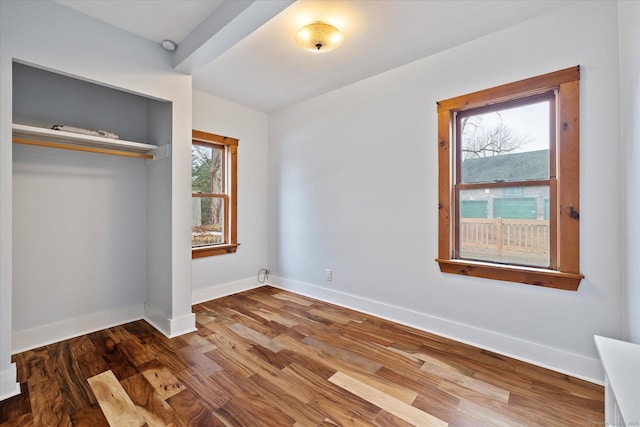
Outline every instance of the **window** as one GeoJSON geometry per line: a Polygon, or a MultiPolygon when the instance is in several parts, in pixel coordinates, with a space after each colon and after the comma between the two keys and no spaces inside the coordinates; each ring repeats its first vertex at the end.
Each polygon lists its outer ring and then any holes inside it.
{"type": "Polygon", "coordinates": [[[576,291],[583,276],[579,273],[579,66],[438,102],[439,176],[439,252],[437,261],[442,272],[487,278],[576,291]]]}
{"type": "Polygon", "coordinates": [[[238,244],[237,239],[237,155],[238,139],[231,138],[194,130],[192,134],[192,258],[196,258],[236,252],[238,244]]]}

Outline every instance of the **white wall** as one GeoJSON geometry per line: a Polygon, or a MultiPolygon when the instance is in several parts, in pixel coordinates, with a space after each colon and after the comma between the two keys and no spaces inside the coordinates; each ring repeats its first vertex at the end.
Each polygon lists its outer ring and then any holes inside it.
{"type": "Polygon", "coordinates": [[[193,129],[239,139],[238,158],[238,241],[241,245],[236,253],[195,259],[192,262],[192,285],[194,302],[199,302],[257,286],[256,280],[258,269],[267,267],[267,137],[268,131],[266,114],[224,100],[199,91],[193,91],[193,129]]]}
{"type": "MultiPolygon", "coordinates": [[[[159,260],[158,267],[167,270],[160,285],[141,283],[138,289],[125,291],[120,288],[109,300],[100,302],[100,306],[119,315],[132,315],[120,305],[125,297],[132,296],[135,302],[140,301],[140,294],[146,294],[146,301],[157,301],[158,311],[151,305],[150,310],[165,317],[167,329],[165,333],[173,334],[194,325],[191,309],[189,232],[190,222],[190,194],[191,77],[177,73],[171,68],[169,54],[153,43],[86,16],[53,1],[0,1],[0,201],[0,399],[15,392],[15,367],[10,361],[12,346],[12,311],[16,312],[18,327],[34,326],[23,318],[22,311],[30,311],[30,298],[37,300],[51,291],[49,282],[30,283],[32,294],[28,296],[16,292],[17,302],[12,296],[12,272],[38,268],[38,260],[32,259],[29,264],[12,266],[12,154],[11,133],[12,109],[11,64],[14,59],[117,88],[172,102],[171,138],[172,142],[170,184],[164,197],[172,200],[170,216],[170,259],[159,260]],[[159,299],[155,296],[166,290],[159,299]]],[[[75,309],[68,312],[68,306],[48,308],[58,320],[68,315],[68,325],[77,319],[80,328],[86,326],[85,318],[75,319],[78,307],[83,304],[91,305],[88,295],[94,298],[107,293],[101,282],[92,294],[84,287],[97,284],[77,284],[65,290],[70,298],[77,298],[75,309]]],[[[104,326],[108,315],[94,318],[96,327],[104,326]]],[[[62,241],[59,250],[63,252],[72,251],[62,241]]],[[[147,260],[147,266],[154,267],[154,259],[147,260]]],[[[115,255],[108,264],[117,264],[115,255]]],[[[108,190],[100,189],[99,194],[105,194],[108,190]]],[[[137,269],[133,276],[141,277],[137,269]]],[[[116,216],[112,219],[120,221],[121,217],[116,216]]]]}
{"type": "Polygon", "coordinates": [[[11,117],[5,117],[12,111],[12,80],[10,47],[9,38],[5,36],[5,31],[8,27],[8,15],[5,11],[6,3],[0,2],[0,156],[0,400],[19,393],[20,387],[16,380],[16,373],[15,364],[11,364],[12,307],[12,206],[12,146],[8,142],[11,135],[9,128],[11,121],[11,117]]]}
{"type": "Polygon", "coordinates": [[[640,54],[640,2],[634,1],[620,1],[619,6],[621,89],[621,106],[623,153],[623,165],[625,173],[625,186],[624,199],[626,203],[624,227],[625,227],[625,240],[624,251],[626,263],[625,267],[626,303],[623,309],[625,313],[625,338],[640,345],[640,262],[640,195],[638,191],[640,187],[640,122],[640,54]]]}
{"type": "Polygon", "coordinates": [[[115,308],[144,304],[146,276],[146,174],[143,160],[129,159],[15,145],[14,149],[13,176],[13,330],[14,334],[45,325],[115,308]]]}
{"type": "Polygon", "coordinates": [[[603,380],[592,335],[621,336],[622,277],[621,196],[617,36],[617,10],[615,2],[583,2],[562,9],[272,114],[269,123],[269,261],[275,284],[403,322],[590,379],[603,380]],[[437,142],[436,101],[580,64],[581,68],[581,267],[585,277],[577,293],[440,273],[437,264],[437,142]],[[324,281],[324,269],[333,269],[333,282],[324,281]]]}

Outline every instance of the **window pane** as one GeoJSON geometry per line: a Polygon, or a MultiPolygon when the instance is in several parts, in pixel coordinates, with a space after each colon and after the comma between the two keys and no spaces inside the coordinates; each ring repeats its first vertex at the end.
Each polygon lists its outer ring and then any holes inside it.
{"type": "Polygon", "coordinates": [[[216,147],[196,145],[192,145],[192,192],[198,193],[221,194],[224,192],[223,158],[223,147],[216,147]]]}
{"type": "Polygon", "coordinates": [[[459,191],[459,207],[460,217],[458,237],[460,258],[541,267],[548,267],[550,263],[550,235],[548,213],[549,187],[545,186],[486,188],[459,191]],[[514,193],[521,197],[512,197],[514,193]]]}
{"type": "Polygon", "coordinates": [[[549,138],[550,132],[549,113],[549,100],[537,103],[475,115],[462,115],[460,119],[461,151],[461,183],[538,180],[549,178],[549,138]]]}
{"type": "Polygon", "coordinates": [[[220,197],[192,197],[192,247],[208,246],[216,244],[225,243],[224,238],[224,199],[220,197]]]}

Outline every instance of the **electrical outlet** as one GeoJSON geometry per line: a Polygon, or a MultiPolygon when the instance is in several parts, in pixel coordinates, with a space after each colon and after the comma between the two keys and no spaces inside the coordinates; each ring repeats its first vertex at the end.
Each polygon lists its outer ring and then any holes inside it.
{"type": "Polygon", "coordinates": [[[325,275],[326,281],[332,281],[332,270],[328,269],[325,270],[325,275]]]}

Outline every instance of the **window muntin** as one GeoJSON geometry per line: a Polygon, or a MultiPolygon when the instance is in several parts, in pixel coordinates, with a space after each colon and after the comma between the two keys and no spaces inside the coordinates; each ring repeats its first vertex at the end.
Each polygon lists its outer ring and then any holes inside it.
{"type": "Polygon", "coordinates": [[[230,138],[193,130],[192,154],[192,258],[236,252],[237,245],[237,147],[238,143],[237,139],[230,138]]]}
{"type": "Polygon", "coordinates": [[[580,272],[579,219],[579,92],[580,68],[576,66],[558,71],[452,98],[438,102],[438,193],[439,201],[438,262],[442,272],[529,284],[568,290],[577,290],[583,276],[580,272]],[[487,178],[461,180],[462,166],[457,163],[461,156],[455,140],[457,118],[463,116],[466,111],[475,109],[474,114],[494,111],[509,104],[527,103],[536,96],[551,96],[549,119],[555,119],[555,132],[550,131],[548,179],[539,179],[535,177],[521,181],[503,182],[494,175],[487,178]],[[505,193],[505,197],[524,197],[517,193],[534,186],[548,187],[549,196],[538,202],[538,216],[541,210],[543,220],[549,220],[549,267],[543,267],[460,258],[458,241],[460,212],[466,212],[462,218],[469,216],[479,217],[483,208],[477,203],[474,210],[459,194],[466,190],[479,189],[487,192],[499,188],[524,188],[505,193]]]}

